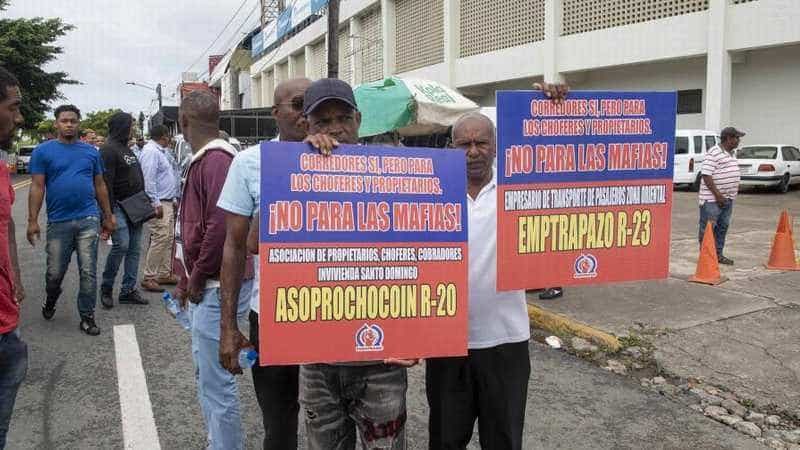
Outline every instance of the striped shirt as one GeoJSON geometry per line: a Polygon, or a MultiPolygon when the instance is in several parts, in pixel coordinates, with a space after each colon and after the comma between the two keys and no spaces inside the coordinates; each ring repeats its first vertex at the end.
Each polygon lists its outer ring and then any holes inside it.
{"type": "MultiPolygon", "coordinates": [[[[740,182],[741,174],[736,157],[718,146],[714,146],[707,153],[701,169],[701,174],[712,176],[714,183],[718,190],[725,198],[733,200],[736,196],[738,192],[740,182]]],[[[704,180],[702,180],[699,192],[699,201],[700,205],[708,201],[712,203],[716,201],[715,197],[711,190],[707,187],[704,180]]]]}

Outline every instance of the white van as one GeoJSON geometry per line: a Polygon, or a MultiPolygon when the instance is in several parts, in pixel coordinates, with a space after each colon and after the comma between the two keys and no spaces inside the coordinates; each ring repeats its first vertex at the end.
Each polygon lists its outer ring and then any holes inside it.
{"type": "Polygon", "coordinates": [[[699,189],[701,180],[700,171],[706,152],[714,146],[718,144],[720,140],[717,132],[705,130],[687,129],[677,129],[676,134],[673,181],[675,185],[689,185],[694,192],[699,189]]]}

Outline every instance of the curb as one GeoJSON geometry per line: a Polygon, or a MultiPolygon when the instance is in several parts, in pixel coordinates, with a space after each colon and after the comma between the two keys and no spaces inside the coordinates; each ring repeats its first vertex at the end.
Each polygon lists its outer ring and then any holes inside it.
{"type": "Polygon", "coordinates": [[[590,340],[615,352],[620,350],[621,345],[617,337],[605,332],[557,313],[542,308],[537,305],[528,303],[528,312],[531,323],[544,330],[555,333],[566,332],[582,338],[590,340]]]}

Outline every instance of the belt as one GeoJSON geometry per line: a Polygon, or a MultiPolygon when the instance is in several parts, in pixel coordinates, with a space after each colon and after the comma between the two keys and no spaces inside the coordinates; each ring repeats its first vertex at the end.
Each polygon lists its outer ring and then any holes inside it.
{"type": "Polygon", "coordinates": [[[172,198],[163,198],[158,201],[162,202],[172,202],[176,199],[172,198]]]}

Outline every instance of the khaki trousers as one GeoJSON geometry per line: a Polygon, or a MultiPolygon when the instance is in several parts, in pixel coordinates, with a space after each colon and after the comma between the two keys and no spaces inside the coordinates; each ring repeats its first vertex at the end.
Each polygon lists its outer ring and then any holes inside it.
{"type": "Polygon", "coordinates": [[[162,202],[163,216],[161,219],[155,218],[148,222],[150,231],[150,244],[147,253],[143,279],[169,278],[172,273],[172,253],[174,241],[174,207],[172,202],[162,202]]]}

